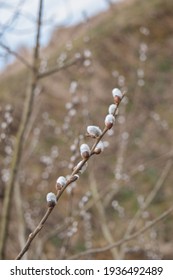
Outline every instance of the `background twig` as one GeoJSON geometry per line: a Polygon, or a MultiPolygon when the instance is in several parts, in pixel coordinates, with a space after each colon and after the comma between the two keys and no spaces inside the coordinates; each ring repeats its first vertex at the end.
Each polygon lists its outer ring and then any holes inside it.
{"type": "Polygon", "coordinates": [[[130,235],[125,238],[123,238],[116,242],[110,245],[105,246],[101,248],[94,248],[80,253],[70,257],[69,259],[78,259],[86,255],[91,254],[95,254],[105,252],[111,249],[119,246],[133,239],[134,239],[139,236],[152,227],[168,216],[173,212],[173,207],[170,208],[164,212],[158,217],[152,221],[147,223],[147,225],[143,227],[139,230],[133,234],[130,235]]]}
{"type": "Polygon", "coordinates": [[[39,41],[41,25],[41,21],[43,6],[43,0],[40,0],[39,9],[37,29],[36,43],[34,53],[33,62],[33,66],[34,70],[32,73],[31,84],[29,87],[26,97],[25,106],[18,134],[17,133],[15,148],[12,163],[11,170],[11,174],[10,178],[9,183],[6,189],[4,202],[3,206],[1,226],[0,245],[0,257],[2,260],[5,256],[5,251],[8,235],[8,227],[10,215],[10,209],[11,209],[10,205],[12,200],[13,192],[17,176],[17,174],[22,154],[23,142],[25,132],[31,115],[34,97],[35,87],[36,89],[38,78],[37,80],[37,75],[39,63],[39,41]]]}

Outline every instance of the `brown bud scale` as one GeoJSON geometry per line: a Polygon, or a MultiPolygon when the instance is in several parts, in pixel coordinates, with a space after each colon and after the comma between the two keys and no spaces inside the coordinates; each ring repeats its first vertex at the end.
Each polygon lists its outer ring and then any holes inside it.
{"type": "Polygon", "coordinates": [[[48,201],[47,204],[47,206],[52,208],[53,207],[56,205],[55,201],[48,201]]]}
{"type": "Polygon", "coordinates": [[[121,100],[119,96],[115,96],[114,99],[115,104],[118,105],[119,105],[119,104],[121,100]]]}

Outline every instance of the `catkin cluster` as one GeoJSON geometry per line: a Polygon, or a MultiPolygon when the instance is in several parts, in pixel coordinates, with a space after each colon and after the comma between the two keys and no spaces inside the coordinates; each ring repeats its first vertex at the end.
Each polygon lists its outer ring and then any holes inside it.
{"type": "Polygon", "coordinates": [[[66,177],[62,176],[59,176],[55,184],[56,194],[52,192],[48,193],[46,197],[48,207],[54,207],[56,204],[58,199],[67,186],[78,179],[80,175],[81,174],[86,170],[87,166],[87,162],[90,158],[91,156],[100,154],[104,149],[104,144],[102,141],[102,139],[106,132],[113,127],[114,123],[115,123],[116,117],[118,114],[118,108],[121,101],[124,95],[119,88],[113,88],[112,92],[114,103],[110,105],[108,109],[108,113],[105,118],[104,122],[105,126],[103,130],[102,130],[97,126],[93,125],[89,125],[87,128],[87,136],[95,139],[95,141],[94,145],[90,148],[88,144],[85,143],[81,144],[80,149],[81,161],[78,162],[76,166],[75,166],[71,175],[66,177]]]}

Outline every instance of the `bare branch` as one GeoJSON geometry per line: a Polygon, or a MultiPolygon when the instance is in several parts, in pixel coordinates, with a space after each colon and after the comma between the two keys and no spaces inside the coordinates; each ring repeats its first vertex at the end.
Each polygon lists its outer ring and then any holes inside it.
{"type": "MultiPolygon", "coordinates": [[[[124,233],[124,238],[126,238],[132,231],[135,227],[137,223],[143,212],[144,211],[145,211],[152,202],[155,197],[160,189],[163,185],[171,169],[173,161],[171,160],[173,159],[169,159],[162,172],[161,175],[156,183],[155,187],[152,190],[148,195],[145,200],[143,205],[136,213],[133,218],[130,222],[128,226],[125,235],[124,233]]],[[[122,245],[121,252],[121,256],[123,253],[124,245],[123,247],[122,245]]]]}
{"type": "MultiPolygon", "coordinates": [[[[94,202],[94,204],[97,210],[99,218],[101,228],[102,232],[103,235],[106,241],[110,244],[114,243],[114,240],[110,230],[109,229],[106,218],[106,215],[103,204],[102,203],[100,198],[99,200],[99,194],[95,177],[94,178],[94,173],[92,170],[89,175],[90,181],[90,187],[92,194],[94,202]]],[[[115,247],[110,250],[111,252],[114,260],[118,258],[118,252],[115,247]]]]}
{"type": "Polygon", "coordinates": [[[9,28],[10,30],[10,28],[14,23],[17,19],[19,15],[21,7],[25,2],[27,0],[20,0],[16,8],[15,9],[15,10],[12,16],[8,21],[3,27],[3,29],[4,30],[0,31],[0,38],[2,38],[2,37],[9,28]]]}
{"type": "Polygon", "coordinates": [[[30,246],[31,243],[35,237],[41,230],[43,226],[53,209],[53,207],[49,207],[46,212],[44,216],[34,231],[35,232],[32,232],[29,236],[27,241],[24,247],[17,257],[16,256],[16,260],[22,259],[21,258],[27,251],[30,246]]]}
{"type": "MultiPolygon", "coordinates": [[[[18,217],[18,229],[20,234],[18,236],[20,247],[21,249],[25,245],[26,239],[25,235],[26,229],[23,210],[23,202],[21,193],[21,189],[19,184],[20,183],[16,182],[15,192],[14,193],[14,197],[16,206],[16,217],[17,215],[16,220],[18,217]]],[[[25,256],[25,259],[27,259],[27,253],[25,256]]]]}
{"type": "Polygon", "coordinates": [[[42,73],[38,74],[38,79],[41,79],[49,76],[58,72],[67,68],[76,64],[77,62],[82,61],[83,61],[83,57],[81,58],[77,58],[70,60],[62,65],[60,67],[59,65],[54,67],[54,68],[51,69],[42,73]]]}
{"type": "Polygon", "coordinates": [[[2,217],[1,227],[0,244],[0,259],[3,259],[5,255],[5,252],[8,234],[8,229],[10,214],[10,209],[11,209],[10,205],[12,202],[13,191],[14,189],[18,171],[21,158],[24,141],[24,135],[31,115],[35,89],[37,85],[38,80],[37,78],[39,59],[39,43],[41,24],[42,10],[43,4],[43,0],[40,0],[38,19],[37,30],[36,43],[34,52],[33,61],[34,70],[33,72],[31,84],[28,91],[26,96],[25,107],[18,134],[16,139],[16,143],[13,156],[9,183],[6,189],[4,202],[3,206],[2,217]]]}
{"type": "Polygon", "coordinates": [[[28,68],[33,71],[33,68],[31,64],[30,66],[30,63],[24,58],[19,54],[16,52],[12,50],[7,46],[0,42],[0,46],[4,49],[10,54],[14,56],[28,68]]]}
{"type": "Polygon", "coordinates": [[[146,226],[142,227],[141,229],[137,231],[133,234],[130,235],[125,238],[123,238],[116,242],[110,245],[102,247],[103,248],[97,248],[88,250],[72,256],[68,259],[78,259],[89,254],[93,254],[106,252],[107,251],[111,249],[119,246],[127,242],[136,238],[148,230],[161,221],[170,215],[173,211],[173,207],[171,207],[155,219],[154,220],[147,223],[146,226]]]}

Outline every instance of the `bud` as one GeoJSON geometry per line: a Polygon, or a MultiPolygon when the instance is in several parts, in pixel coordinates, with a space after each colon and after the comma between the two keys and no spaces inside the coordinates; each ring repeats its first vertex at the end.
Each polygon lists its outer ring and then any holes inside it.
{"type": "Polygon", "coordinates": [[[111,114],[108,114],[105,119],[105,126],[109,129],[111,129],[115,121],[115,117],[111,114]]]}
{"type": "Polygon", "coordinates": [[[114,99],[115,104],[117,104],[118,105],[123,97],[123,95],[121,91],[117,88],[115,88],[112,90],[112,94],[114,99]]]}
{"type": "Polygon", "coordinates": [[[100,141],[95,148],[94,151],[95,154],[100,154],[104,149],[104,145],[102,141],[100,141]]]}
{"type": "Polygon", "coordinates": [[[88,126],[87,129],[88,134],[93,137],[95,138],[100,136],[102,133],[101,129],[97,126],[88,126]]]}
{"type": "Polygon", "coordinates": [[[109,107],[108,111],[110,115],[111,114],[114,115],[117,109],[117,105],[115,104],[111,104],[109,107]]]}
{"type": "Polygon", "coordinates": [[[57,179],[56,184],[56,189],[57,191],[62,189],[62,187],[64,187],[66,185],[67,181],[65,177],[61,176],[57,179]]]}
{"type": "Polygon", "coordinates": [[[80,152],[83,159],[88,159],[90,155],[90,149],[88,145],[86,144],[82,144],[80,147],[80,152]]]}
{"type": "Polygon", "coordinates": [[[57,202],[56,195],[53,193],[51,192],[47,194],[46,198],[48,207],[54,207],[55,206],[57,202]]]}
{"type": "Polygon", "coordinates": [[[79,175],[77,174],[75,174],[71,177],[70,182],[74,182],[79,179],[79,175]]]}

